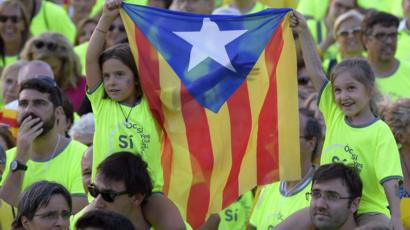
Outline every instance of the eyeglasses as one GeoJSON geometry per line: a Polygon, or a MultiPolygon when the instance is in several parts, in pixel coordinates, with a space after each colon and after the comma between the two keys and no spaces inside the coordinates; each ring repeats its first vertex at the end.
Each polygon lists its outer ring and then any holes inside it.
{"type": "Polygon", "coordinates": [[[323,195],[320,191],[314,190],[311,192],[306,193],[306,199],[308,200],[313,199],[311,200],[316,200],[322,197],[327,201],[334,202],[344,199],[350,199],[353,197],[342,197],[339,193],[335,192],[329,192],[331,191],[326,192],[325,191],[323,195]]]}
{"type": "Polygon", "coordinates": [[[53,42],[47,42],[40,40],[37,40],[33,41],[33,44],[36,49],[41,49],[46,48],[50,51],[56,51],[58,47],[62,47],[60,48],[65,49],[64,47],[58,45],[57,43],[53,42]]]}
{"type": "Polygon", "coordinates": [[[397,39],[399,35],[399,33],[395,32],[391,32],[393,33],[379,33],[368,35],[372,37],[373,37],[377,40],[381,42],[387,41],[388,37],[389,38],[392,40],[397,40],[397,39]]]}
{"type": "Polygon", "coordinates": [[[100,196],[101,194],[102,199],[107,202],[111,203],[114,202],[115,198],[121,195],[129,194],[128,193],[128,191],[117,192],[111,191],[101,191],[94,185],[96,184],[91,184],[88,186],[88,190],[90,194],[92,197],[97,198],[99,194],[100,196]]]}
{"type": "Polygon", "coordinates": [[[110,33],[111,32],[115,30],[116,29],[118,29],[119,32],[125,32],[125,27],[122,25],[117,26],[113,25],[112,24],[109,28],[110,33]]]}
{"type": "Polygon", "coordinates": [[[345,38],[349,36],[349,35],[356,36],[360,35],[361,33],[361,28],[359,27],[350,29],[343,30],[338,32],[337,35],[339,37],[343,37],[345,38]]]}
{"type": "Polygon", "coordinates": [[[70,216],[71,216],[71,212],[67,210],[64,210],[60,212],[58,211],[52,211],[39,214],[35,214],[34,217],[39,217],[44,220],[49,221],[56,221],[60,217],[65,220],[69,220],[70,216]]]}
{"type": "Polygon", "coordinates": [[[302,85],[304,86],[308,84],[310,80],[310,78],[308,77],[298,77],[297,82],[298,80],[298,85],[302,85]]]}
{"type": "Polygon", "coordinates": [[[12,23],[16,23],[20,21],[20,17],[16,16],[12,16],[0,15],[0,21],[1,23],[5,23],[9,20],[11,20],[12,23]]]}

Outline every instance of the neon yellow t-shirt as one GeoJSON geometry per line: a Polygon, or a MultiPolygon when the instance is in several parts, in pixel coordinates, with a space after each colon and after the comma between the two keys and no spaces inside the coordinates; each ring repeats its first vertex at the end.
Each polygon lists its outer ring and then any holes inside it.
{"type": "Polygon", "coordinates": [[[361,178],[363,182],[363,192],[358,211],[358,214],[373,212],[382,213],[389,217],[388,202],[382,184],[386,181],[392,179],[400,179],[403,177],[398,149],[393,135],[389,127],[381,119],[376,119],[371,123],[365,126],[356,127],[350,124],[346,121],[343,111],[339,109],[334,101],[330,82],[326,82],[322,90],[319,103],[319,108],[323,115],[326,126],[326,134],[321,157],[321,164],[325,164],[338,162],[353,166],[358,169],[361,178]]]}
{"type": "MultiPolygon", "coordinates": [[[[87,147],[79,142],[71,140],[64,150],[49,161],[43,162],[38,162],[30,160],[26,163],[28,168],[23,179],[22,190],[23,190],[32,184],[38,181],[44,180],[56,182],[64,186],[69,191],[71,195],[79,196],[85,196],[82,180],[81,167],[81,162],[82,156],[87,147]]],[[[6,152],[7,156],[7,161],[6,165],[10,165],[10,162],[15,159],[16,152],[16,148],[12,148],[6,152]]],[[[7,178],[9,171],[9,167],[6,167],[3,177],[7,178]]]]}
{"type": "Polygon", "coordinates": [[[292,195],[286,195],[281,191],[281,187],[283,186],[281,182],[276,182],[263,187],[261,194],[255,207],[250,219],[250,224],[258,229],[265,230],[269,230],[273,228],[280,223],[285,219],[297,211],[301,209],[309,206],[310,202],[306,198],[306,193],[311,191],[311,180],[309,180],[304,183],[300,187],[298,192],[292,195]]]}
{"type": "Polygon", "coordinates": [[[246,229],[248,219],[249,219],[251,212],[253,201],[253,196],[252,191],[249,191],[240,196],[239,199],[223,210],[219,213],[220,221],[218,229],[223,230],[227,229],[234,230],[241,230],[246,229]]]}
{"type": "Polygon", "coordinates": [[[76,32],[76,28],[72,21],[63,8],[55,4],[48,1],[43,1],[40,9],[36,16],[32,20],[30,26],[30,30],[33,36],[36,36],[42,33],[47,32],[58,32],[62,34],[73,44],[74,44],[76,32]]]}
{"type": "Polygon", "coordinates": [[[11,224],[14,219],[13,214],[13,208],[9,204],[4,201],[0,199],[0,226],[2,230],[6,230],[10,229],[11,224]]]}
{"type": "Polygon", "coordinates": [[[394,100],[400,97],[410,97],[410,77],[408,76],[410,72],[410,63],[408,62],[400,62],[398,68],[395,73],[387,77],[377,77],[376,75],[376,83],[379,90],[384,94],[389,96],[394,100]]]}
{"type": "Polygon", "coordinates": [[[82,71],[82,75],[86,75],[85,67],[86,65],[86,53],[88,46],[89,42],[88,41],[74,47],[74,50],[76,54],[77,54],[80,60],[82,71]]]}
{"type": "Polygon", "coordinates": [[[143,97],[138,104],[133,107],[129,107],[121,104],[108,98],[104,98],[105,92],[103,84],[100,84],[94,92],[86,92],[90,101],[95,118],[94,148],[92,174],[93,181],[95,179],[96,169],[99,163],[111,154],[116,152],[125,151],[131,152],[135,154],[140,154],[147,163],[150,174],[154,187],[153,192],[161,192],[163,184],[163,174],[161,165],[160,140],[159,130],[148,106],[147,102],[143,97]],[[128,117],[128,124],[125,124],[126,116],[128,117]]]}
{"type": "Polygon", "coordinates": [[[407,29],[403,29],[399,32],[400,34],[400,36],[398,38],[397,45],[396,58],[402,62],[410,62],[410,31],[407,29]]]}

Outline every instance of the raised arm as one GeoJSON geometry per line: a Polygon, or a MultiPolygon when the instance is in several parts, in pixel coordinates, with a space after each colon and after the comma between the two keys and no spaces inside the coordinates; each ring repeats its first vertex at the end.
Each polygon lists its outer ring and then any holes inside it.
{"type": "Polygon", "coordinates": [[[313,40],[304,18],[299,12],[293,11],[290,20],[290,24],[293,29],[299,34],[299,39],[303,53],[303,57],[307,71],[316,91],[319,92],[324,84],[327,80],[326,76],[322,68],[321,60],[317,52],[317,48],[313,40]]]}
{"type": "Polygon", "coordinates": [[[86,72],[87,86],[90,91],[94,91],[102,81],[102,72],[98,62],[100,54],[104,51],[106,35],[110,26],[115,19],[119,14],[119,9],[121,5],[122,0],[107,0],[103,8],[103,12],[101,17],[90,39],[86,55],[86,72]]]}

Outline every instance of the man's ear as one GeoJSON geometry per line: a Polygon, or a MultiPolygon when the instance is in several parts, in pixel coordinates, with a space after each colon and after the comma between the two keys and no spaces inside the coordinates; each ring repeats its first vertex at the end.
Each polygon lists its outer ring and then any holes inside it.
{"type": "Polygon", "coordinates": [[[360,197],[356,197],[358,198],[354,198],[351,202],[350,207],[351,212],[354,213],[358,210],[359,205],[360,201],[360,197]]]}
{"type": "Polygon", "coordinates": [[[144,201],[145,195],[141,194],[142,193],[139,193],[132,195],[132,201],[136,206],[140,206],[143,201],[144,201]]]}
{"type": "Polygon", "coordinates": [[[27,217],[23,216],[21,218],[22,227],[23,225],[24,229],[30,229],[29,226],[29,221],[27,217]]]}

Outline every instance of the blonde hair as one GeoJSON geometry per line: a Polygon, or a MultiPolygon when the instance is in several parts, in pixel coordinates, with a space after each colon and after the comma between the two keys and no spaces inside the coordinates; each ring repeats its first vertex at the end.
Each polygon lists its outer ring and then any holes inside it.
{"type": "MultiPolygon", "coordinates": [[[[1,74],[1,79],[4,79],[5,76],[9,74],[9,72],[14,71],[19,71],[22,67],[28,63],[27,61],[23,60],[18,60],[5,67],[1,74]]],[[[14,76],[17,80],[18,74],[15,76],[14,76]]]]}
{"type": "Polygon", "coordinates": [[[342,14],[337,17],[334,23],[333,32],[333,37],[335,38],[337,37],[337,33],[341,24],[349,19],[355,19],[359,21],[360,22],[362,22],[364,18],[364,15],[363,15],[356,10],[352,9],[342,14]]]}
{"type": "MultiPolygon", "coordinates": [[[[333,86],[335,80],[341,73],[345,73],[347,72],[351,73],[352,78],[364,85],[368,93],[370,98],[370,103],[369,101],[371,111],[375,116],[379,116],[380,113],[378,105],[382,98],[382,96],[378,90],[375,83],[375,76],[373,71],[370,65],[365,58],[347,58],[341,62],[336,65],[332,70],[330,76],[330,80],[333,86]]],[[[334,98],[334,91],[333,96],[334,98]]]]}
{"type": "Polygon", "coordinates": [[[51,57],[55,57],[59,58],[62,62],[62,68],[60,73],[55,73],[55,78],[60,87],[64,90],[70,87],[75,88],[79,79],[81,78],[81,66],[79,58],[75,52],[73,47],[70,43],[62,34],[53,32],[47,32],[38,36],[31,38],[26,44],[21,54],[22,59],[29,60],[34,60],[34,54],[37,54],[35,59],[41,59],[51,57]],[[45,47],[41,49],[37,49],[33,43],[40,40],[47,43],[53,43],[57,45],[57,47],[55,50],[51,50],[45,47]]]}
{"type": "Polygon", "coordinates": [[[384,114],[384,119],[386,122],[390,127],[395,135],[404,133],[410,124],[410,98],[402,98],[400,99],[399,99],[394,103],[387,107],[386,110],[384,114]]]}

